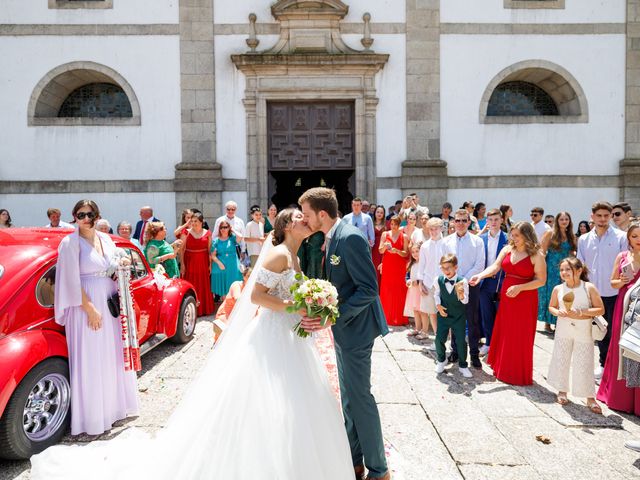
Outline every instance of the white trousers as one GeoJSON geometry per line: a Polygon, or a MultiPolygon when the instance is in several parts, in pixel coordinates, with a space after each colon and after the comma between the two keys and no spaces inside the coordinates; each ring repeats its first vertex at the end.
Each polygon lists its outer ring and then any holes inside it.
{"type": "Polygon", "coordinates": [[[594,344],[591,334],[591,320],[577,320],[558,317],[555,333],[554,347],[548,375],[548,383],[559,391],[570,392],[577,397],[590,398],[595,397],[594,358],[594,344]],[[570,370],[572,368],[571,389],[569,387],[570,370]]]}

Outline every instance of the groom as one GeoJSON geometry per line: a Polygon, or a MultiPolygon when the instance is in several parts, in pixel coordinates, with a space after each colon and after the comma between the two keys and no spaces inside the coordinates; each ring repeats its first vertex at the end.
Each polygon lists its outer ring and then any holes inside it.
{"type": "MultiPolygon", "coordinates": [[[[385,317],[380,303],[375,269],[372,262],[369,244],[359,229],[337,218],[338,204],[334,190],[320,187],[308,190],[299,199],[305,221],[313,231],[322,231],[325,235],[325,250],[324,269],[327,279],[335,285],[338,291],[340,316],[333,329],[344,418],[351,451],[356,479],[364,479],[365,464],[369,472],[367,479],[390,480],[390,475],[386,462],[380,420],[376,403],[371,391],[371,356],[375,338],[388,333],[385,317]]],[[[301,326],[310,332],[321,328],[320,319],[304,318],[301,326]]]]}

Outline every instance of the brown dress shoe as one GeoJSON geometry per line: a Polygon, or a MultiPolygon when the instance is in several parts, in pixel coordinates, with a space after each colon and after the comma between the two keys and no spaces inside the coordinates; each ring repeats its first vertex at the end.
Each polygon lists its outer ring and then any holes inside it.
{"type": "Polygon", "coordinates": [[[391,476],[390,471],[388,471],[381,477],[366,476],[366,480],[391,480],[391,476]]]}
{"type": "Polygon", "coordinates": [[[354,466],[355,478],[355,480],[365,480],[365,467],[362,465],[357,465],[359,466],[354,466]]]}

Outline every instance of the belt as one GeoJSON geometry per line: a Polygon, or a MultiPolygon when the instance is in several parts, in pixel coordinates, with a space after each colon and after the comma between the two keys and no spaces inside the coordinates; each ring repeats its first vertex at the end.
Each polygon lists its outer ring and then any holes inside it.
{"type": "Polygon", "coordinates": [[[105,277],[110,277],[110,276],[107,271],[103,271],[99,272],[83,274],[80,274],[80,277],[83,278],[105,277]]]}
{"type": "Polygon", "coordinates": [[[191,253],[195,253],[206,252],[209,250],[205,249],[200,249],[196,250],[190,249],[186,249],[185,251],[191,253]]]}

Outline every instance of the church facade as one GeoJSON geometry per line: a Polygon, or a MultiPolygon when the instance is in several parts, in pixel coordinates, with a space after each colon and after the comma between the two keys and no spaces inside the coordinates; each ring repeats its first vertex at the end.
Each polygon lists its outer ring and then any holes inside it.
{"type": "Polygon", "coordinates": [[[46,224],[45,209],[56,206],[67,213],[78,198],[94,198],[111,221],[136,218],[139,207],[150,203],[171,228],[183,207],[200,207],[208,220],[221,214],[224,201],[236,200],[243,216],[251,204],[287,206],[306,188],[323,184],[335,188],[344,209],[354,195],[387,206],[413,191],[435,212],[446,199],[456,207],[466,200],[482,201],[491,207],[506,203],[513,205],[516,218],[526,218],[530,207],[541,206],[551,213],[568,209],[577,220],[585,218],[595,199],[625,200],[640,209],[640,0],[241,0],[4,0],[0,15],[0,98],[4,107],[0,113],[0,208],[9,208],[17,225],[46,224]]]}

